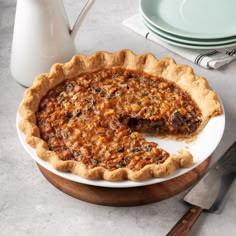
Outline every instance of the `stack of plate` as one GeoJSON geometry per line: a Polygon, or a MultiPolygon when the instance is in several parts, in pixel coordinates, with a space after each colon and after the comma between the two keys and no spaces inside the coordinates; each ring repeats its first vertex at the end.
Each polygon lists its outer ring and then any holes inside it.
{"type": "Polygon", "coordinates": [[[154,36],[167,42],[174,45],[187,48],[205,49],[230,47],[236,45],[236,19],[235,17],[236,1],[234,0],[158,0],[140,0],[140,13],[144,24],[154,36]]]}

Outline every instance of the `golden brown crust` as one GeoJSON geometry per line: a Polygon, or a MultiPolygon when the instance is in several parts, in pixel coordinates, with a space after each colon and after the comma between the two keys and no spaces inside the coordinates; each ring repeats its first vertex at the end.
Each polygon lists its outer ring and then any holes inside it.
{"type": "Polygon", "coordinates": [[[89,179],[103,179],[111,181],[117,181],[127,179],[138,181],[154,177],[163,177],[172,173],[177,169],[191,166],[193,163],[192,155],[187,151],[182,151],[176,155],[172,155],[163,164],[149,164],[137,172],[127,168],[122,168],[111,171],[101,167],[96,167],[91,169],[87,168],[84,164],[73,160],[65,161],[60,160],[56,153],[49,150],[47,143],[40,138],[39,130],[37,126],[35,113],[38,109],[40,101],[50,89],[54,87],[69,77],[76,76],[83,73],[97,71],[106,68],[120,68],[143,71],[149,74],[162,77],[177,84],[181,88],[189,93],[195,101],[201,110],[203,118],[202,126],[197,130],[200,131],[211,117],[218,115],[222,113],[222,109],[217,97],[216,93],[211,90],[207,82],[204,78],[196,76],[190,67],[183,65],[177,65],[173,59],[167,58],[158,61],[153,55],[148,53],[140,55],[135,55],[131,50],[123,50],[115,54],[105,52],[97,52],[90,56],[78,55],[74,56],[68,63],[62,64],[55,64],[51,69],[49,74],[42,74],[37,77],[31,87],[25,91],[23,103],[21,105],[19,111],[22,118],[19,125],[20,129],[26,136],[26,142],[36,149],[37,155],[44,160],[48,161],[54,168],[60,171],[68,171],[89,179]]]}

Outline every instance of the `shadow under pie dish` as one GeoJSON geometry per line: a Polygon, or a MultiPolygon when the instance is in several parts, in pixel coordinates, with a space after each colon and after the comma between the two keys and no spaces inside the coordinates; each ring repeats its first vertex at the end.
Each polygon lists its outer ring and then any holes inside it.
{"type": "Polygon", "coordinates": [[[58,171],[69,172],[87,179],[102,179],[110,181],[130,180],[139,181],[168,176],[178,169],[193,166],[193,156],[187,149],[183,149],[173,154],[169,153],[154,142],[147,141],[142,133],[148,133],[154,136],[175,139],[190,140],[197,136],[204,128],[210,119],[221,115],[223,110],[215,92],[210,89],[207,82],[204,78],[195,75],[190,67],[183,65],[177,65],[173,59],[169,58],[158,60],[151,54],[136,55],[129,50],[123,50],[117,53],[97,52],[91,56],[75,55],[70,62],[63,64],[57,64],[52,67],[50,73],[41,74],[34,81],[33,85],[25,91],[24,98],[19,110],[21,118],[19,125],[21,131],[25,134],[27,143],[36,150],[38,156],[49,163],[58,171]]]}

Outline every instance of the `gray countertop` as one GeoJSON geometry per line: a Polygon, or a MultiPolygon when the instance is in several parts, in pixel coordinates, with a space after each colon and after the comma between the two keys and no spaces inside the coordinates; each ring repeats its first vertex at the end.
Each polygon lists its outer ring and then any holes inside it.
{"type": "MultiPolygon", "coordinates": [[[[152,204],[135,207],[109,207],[90,204],[71,197],[63,193],[50,184],[39,171],[35,163],[22,148],[16,133],[15,123],[17,110],[25,89],[14,81],[10,74],[9,66],[16,1],[0,0],[0,127],[0,212],[0,235],[108,235],[133,235],[138,236],[165,235],[189,207],[182,200],[186,191],[168,199],[152,204]]],[[[85,54],[90,54],[98,50],[104,50],[114,52],[124,48],[128,48],[139,54],[148,51],[154,53],[158,58],[167,57],[173,57],[179,64],[188,64],[194,68],[195,73],[208,79],[211,86],[218,92],[224,105],[226,117],[226,127],[222,140],[212,156],[212,161],[217,160],[220,156],[236,139],[236,108],[235,104],[236,98],[236,61],[218,70],[208,70],[200,67],[182,58],[166,49],[143,38],[130,31],[122,25],[122,21],[128,17],[138,12],[138,0],[116,0],[108,1],[104,0],[98,0],[84,22],[75,41],[79,52],[85,54]]],[[[236,184],[235,181],[218,213],[203,213],[189,235],[209,236],[236,235],[236,184]]],[[[76,18],[78,12],[85,1],[65,0],[65,5],[71,25],[76,18]]]]}

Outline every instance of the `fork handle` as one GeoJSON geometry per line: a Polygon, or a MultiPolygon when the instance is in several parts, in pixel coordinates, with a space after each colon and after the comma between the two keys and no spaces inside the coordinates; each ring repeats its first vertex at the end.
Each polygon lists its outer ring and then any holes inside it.
{"type": "Polygon", "coordinates": [[[197,206],[192,206],[192,207],[187,210],[187,211],[183,216],[173,227],[168,233],[166,236],[183,236],[187,235],[190,230],[200,215],[202,213],[203,209],[197,206]]]}

